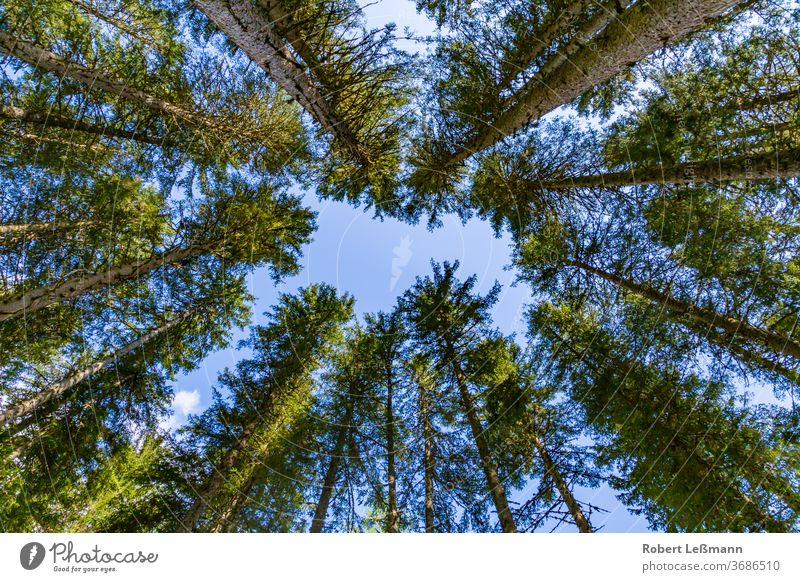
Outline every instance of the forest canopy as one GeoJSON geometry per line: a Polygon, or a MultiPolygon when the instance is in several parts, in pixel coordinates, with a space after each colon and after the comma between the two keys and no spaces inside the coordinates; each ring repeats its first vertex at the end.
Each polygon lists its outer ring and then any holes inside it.
{"type": "Polygon", "coordinates": [[[800,79],[800,5],[794,0],[417,0],[415,9],[432,21],[429,36],[368,23],[365,4],[350,0],[1,0],[0,25],[0,530],[8,532],[467,532],[600,531],[605,508],[595,494],[605,489],[652,530],[674,532],[795,532],[800,530],[800,79]],[[365,313],[352,293],[327,281],[281,291],[264,315],[253,314],[256,296],[297,274],[323,217],[307,204],[306,194],[351,205],[375,219],[440,228],[444,218],[483,221],[512,244],[511,271],[532,297],[522,312],[524,333],[507,333],[492,317],[503,288],[479,289],[478,278],[455,259],[435,261],[383,309],[365,313]],[[177,379],[225,347],[237,358],[213,380],[212,404],[175,428],[168,425],[177,379]],[[754,401],[751,387],[764,387],[770,397],[754,401]]]}

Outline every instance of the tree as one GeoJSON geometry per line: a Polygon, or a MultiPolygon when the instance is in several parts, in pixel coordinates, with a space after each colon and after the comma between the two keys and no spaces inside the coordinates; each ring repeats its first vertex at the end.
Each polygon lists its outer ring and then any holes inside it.
{"type": "Polygon", "coordinates": [[[654,526],[673,531],[785,531],[793,528],[798,504],[791,491],[795,477],[783,470],[779,452],[762,435],[756,415],[736,405],[736,398],[722,380],[701,377],[691,370],[681,370],[669,354],[669,344],[659,339],[662,353],[658,354],[655,347],[598,318],[597,313],[566,304],[558,305],[543,303],[532,313],[532,332],[550,345],[551,352],[570,385],[570,396],[584,409],[585,419],[601,437],[599,453],[602,461],[622,471],[611,483],[624,491],[623,500],[635,504],[654,526]]]}
{"type": "Polygon", "coordinates": [[[403,125],[398,112],[406,100],[400,54],[390,46],[391,27],[383,31],[368,31],[364,29],[357,4],[347,0],[333,0],[320,3],[267,1],[223,3],[218,0],[197,0],[193,4],[259,67],[301,105],[322,128],[333,135],[333,141],[322,156],[320,189],[323,195],[356,203],[364,200],[379,213],[402,214],[395,200],[399,167],[400,130],[403,125]]]}
{"type": "Polygon", "coordinates": [[[205,450],[206,476],[181,524],[182,530],[227,530],[236,525],[237,512],[226,512],[226,508],[242,509],[246,502],[238,499],[246,495],[257,480],[261,466],[258,461],[271,453],[282,430],[302,416],[309,404],[312,377],[325,354],[341,333],[341,326],[351,318],[353,301],[349,296],[338,296],[334,289],[326,285],[315,285],[301,290],[295,295],[283,294],[274,309],[267,314],[268,324],[254,328],[246,345],[253,350],[254,357],[239,363],[235,371],[226,371],[220,378],[221,383],[231,391],[230,404],[219,393],[214,405],[195,421],[187,430],[197,438],[205,450]]]}
{"type": "Polygon", "coordinates": [[[401,305],[412,327],[412,337],[435,359],[438,365],[450,369],[452,382],[460,400],[461,406],[479,453],[488,489],[493,501],[502,530],[507,533],[517,531],[504,488],[499,476],[481,424],[473,395],[469,391],[464,359],[475,347],[481,332],[485,332],[489,321],[488,310],[497,299],[500,287],[496,286],[484,297],[471,294],[476,281],[474,275],[462,283],[455,278],[457,263],[433,264],[434,277],[419,278],[414,286],[403,296],[401,305]]]}
{"type": "Polygon", "coordinates": [[[71,277],[54,285],[46,285],[27,290],[0,301],[0,321],[22,316],[60,302],[70,301],[88,292],[129,280],[140,278],[164,266],[181,264],[195,257],[210,254],[232,262],[246,262],[252,265],[269,263],[276,278],[295,269],[301,245],[307,241],[312,227],[312,212],[300,207],[296,198],[274,193],[271,184],[262,184],[254,188],[242,181],[234,181],[230,186],[230,192],[212,193],[210,203],[198,209],[198,220],[185,224],[182,232],[183,244],[174,244],[161,251],[155,251],[127,263],[109,266],[102,270],[71,277]]]}

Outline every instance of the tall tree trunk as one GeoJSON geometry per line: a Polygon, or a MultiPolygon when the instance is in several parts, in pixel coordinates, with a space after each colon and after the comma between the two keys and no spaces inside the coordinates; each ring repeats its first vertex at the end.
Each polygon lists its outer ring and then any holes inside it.
{"type": "Polygon", "coordinates": [[[653,301],[675,316],[688,318],[693,322],[712,329],[716,328],[751,341],[762,344],[775,353],[789,356],[800,360],[800,342],[782,334],[753,326],[742,320],[717,312],[710,308],[698,306],[690,302],[675,298],[671,294],[658,291],[646,284],[638,283],[634,281],[589,265],[581,261],[570,259],[564,263],[597,276],[629,291],[653,301]]]}
{"type": "Polygon", "coordinates": [[[399,532],[399,517],[397,505],[396,490],[395,455],[394,423],[393,406],[393,378],[391,362],[387,368],[387,406],[386,410],[387,466],[388,490],[388,509],[386,523],[386,532],[393,533],[399,532]]]}
{"type": "Polygon", "coordinates": [[[44,233],[53,233],[62,232],[66,230],[77,230],[91,226],[97,226],[99,222],[92,220],[84,220],[65,223],[38,223],[16,224],[0,224],[0,236],[4,236],[25,238],[29,240],[37,238],[44,233]]]}
{"type": "Polygon", "coordinates": [[[737,0],[640,0],[614,20],[600,33],[549,74],[534,78],[519,91],[512,107],[497,118],[483,125],[479,133],[448,159],[447,164],[457,164],[503,139],[510,134],[574,99],[589,89],[606,81],[651,53],[701,28],[736,4],[737,0]]]}
{"type": "Polygon", "coordinates": [[[244,425],[242,432],[237,440],[236,445],[226,452],[219,464],[213,467],[213,472],[202,491],[198,493],[196,499],[189,510],[181,521],[181,527],[183,531],[190,532],[198,531],[200,521],[207,512],[212,502],[221,490],[226,482],[231,471],[248,446],[250,439],[258,426],[258,417],[256,416],[244,425]]]}
{"type": "Polygon", "coordinates": [[[497,89],[499,93],[509,88],[518,75],[522,72],[560,37],[568,33],[572,24],[589,5],[592,0],[582,0],[568,3],[566,7],[555,16],[538,34],[532,44],[523,48],[523,53],[514,59],[510,69],[506,75],[502,77],[498,83],[497,89]]]}
{"type": "Polygon", "coordinates": [[[434,463],[433,446],[433,429],[430,416],[428,396],[426,386],[422,377],[417,378],[419,394],[420,417],[423,433],[423,464],[425,499],[425,533],[435,533],[434,517],[433,494],[434,463]]]}
{"type": "Polygon", "coordinates": [[[35,69],[45,71],[63,78],[69,78],[79,82],[94,90],[98,90],[119,96],[131,102],[161,114],[166,114],[190,123],[200,128],[239,135],[249,132],[244,128],[237,128],[212,117],[170,102],[132,86],[127,82],[110,79],[100,71],[66,59],[45,49],[18,38],[4,31],[0,31],[0,53],[4,53],[19,59],[35,69]]]}
{"type": "Polygon", "coordinates": [[[556,464],[553,460],[543,440],[537,432],[532,432],[532,439],[541,460],[547,473],[553,480],[563,501],[567,507],[578,529],[582,533],[592,533],[593,530],[590,523],[563,477],[556,464]]]}
{"type": "Polygon", "coordinates": [[[324,479],[322,489],[317,503],[315,512],[309,532],[314,533],[321,533],[324,527],[329,504],[337,481],[338,471],[344,452],[347,437],[351,428],[354,410],[353,395],[351,391],[348,397],[345,413],[342,419],[337,438],[324,479]]]}
{"type": "MultiPolygon", "coordinates": [[[[472,398],[469,392],[464,374],[456,357],[452,358],[453,371],[458,387],[462,406],[470,426],[473,437],[477,447],[489,490],[494,503],[503,532],[508,533],[516,533],[517,531],[504,489],[491,456],[488,444],[485,438],[483,429],[478,418],[472,398]]],[[[448,353],[455,355],[454,346],[448,345],[448,353]]]]}
{"type": "Polygon", "coordinates": [[[788,367],[776,361],[774,361],[732,340],[732,338],[716,331],[700,326],[693,326],[689,324],[684,324],[698,335],[730,352],[742,362],[782,376],[796,385],[800,386],[800,371],[788,367]]]}
{"type": "Polygon", "coordinates": [[[183,313],[125,345],[108,356],[67,377],[62,380],[50,385],[35,396],[10,407],[0,414],[0,426],[13,422],[30,413],[40,406],[52,400],[61,396],[80,383],[107,366],[132,353],[154,339],[164,334],[185,320],[198,310],[193,309],[183,313]]]}
{"type": "Polygon", "coordinates": [[[55,128],[86,133],[103,137],[124,139],[162,147],[168,147],[174,145],[171,141],[159,136],[149,135],[145,133],[120,129],[100,124],[95,124],[60,116],[43,111],[37,111],[9,105],[0,105],[0,118],[26,123],[30,123],[44,126],[48,128],[55,128]]]}
{"type": "Polygon", "coordinates": [[[764,180],[800,176],[800,148],[793,148],[777,152],[752,156],[741,156],[669,166],[634,168],[624,171],[595,174],[538,183],[535,187],[545,189],[559,189],[632,186],[651,184],[684,184],[706,182],[719,182],[743,180],[764,180]]]}
{"type": "Polygon", "coordinates": [[[249,493],[255,483],[255,473],[251,470],[244,484],[237,485],[237,489],[234,498],[216,515],[212,527],[208,530],[213,533],[230,533],[235,531],[238,519],[248,499],[249,493]]]}
{"type": "MultiPolygon", "coordinates": [[[[560,67],[604,29],[610,22],[619,17],[632,0],[611,0],[602,4],[597,11],[575,34],[565,46],[555,52],[536,72],[533,78],[533,82],[548,75],[560,67]]],[[[572,8],[582,9],[581,3],[571,3],[563,14],[567,14],[572,8]]],[[[518,95],[510,95],[505,103],[506,107],[513,105],[518,95]]]]}
{"type": "Polygon", "coordinates": [[[343,146],[359,159],[363,157],[359,143],[346,123],[338,117],[311,78],[308,71],[291,56],[286,42],[276,31],[273,22],[263,8],[255,5],[250,0],[193,0],[194,5],[255,63],[306,110],[325,130],[331,132],[343,146]]]}
{"type": "Polygon", "coordinates": [[[149,259],[109,268],[108,270],[87,275],[81,275],[72,277],[54,287],[38,287],[6,300],[0,301],[0,321],[11,319],[25,314],[34,312],[54,304],[74,299],[86,292],[129,280],[137,279],[162,266],[178,264],[192,257],[197,256],[211,249],[212,245],[195,245],[166,252],[149,259]]]}

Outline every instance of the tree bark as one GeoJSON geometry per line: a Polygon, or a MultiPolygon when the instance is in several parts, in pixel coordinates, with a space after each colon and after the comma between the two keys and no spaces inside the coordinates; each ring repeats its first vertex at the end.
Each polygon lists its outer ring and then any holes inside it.
{"type": "Polygon", "coordinates": [[[325,130],[331,132],[342,145],[359,160],[363,157],[359,143],[346,123],[334,112],[309,75],[313,74],[294,59],[288,50],[287,41],[281,37],[275,29],[274,22],[264,9],[247,0],[193,0],[194,5],[255,63],[306,110],[325,130]]]}
{"type": "MultiPolygon", "coordinates": [[[[613,20],[618,17],[633,0],[613,0],[605,2],[598,10],[569,41],[564,47],[556,51],[551,58],[542,64],[541,68],[537,70],[533,78],[533,82],[550,74],[567,61],[598,34],[613,20]]],[[[563,14],[567,14],[572,10],[579,10],[583,9],[582,3],[569,3],[569,7],[563,14]]],[[[516,95],[512,95],[505,101],[507,106],[512,105],[515,100],[516,95]]],[[[547,48],[547,44],[542,48],[547,48]]]]}
{"type": "Polygon", "coordinates": [[[132,353],[154,339],[164,334],[185,320],[197,310],[193,309],[185,312],[134,340],[106,357],[67,377],[62,380],[50,385],[35,396],[10,407],[0,414],[0,426],[13,422],[30,413],[40,406],[52,400],[61,396],[72,388],[107,366],[132,353]]]}
{"type": "Polygon", "coordinates": [[[749,156],[740,156],[672,166],[633,168],[629,170],[595,174],[542,182],[535,186],[542,189],[595,188],[600,187],[622,187],[655,184],[671,184],[675,185],[704,182],[714,182],[763,180],[800,176],[800,147],[772,153],[749,156]]]}
{"type": "Polygon", "coordinates": [[[83,221],[76,221],[69,223],[39,223],[17,224],[0,224],[0,236],[21,237],[28,239],[36,238],[43,233],[51,233],[62,232],[66,230],[77,230],[86,227],[93,226],[97,226],[99,222],[92,220],[87,220],[83,221]]]}
{"type": "Polygon", "coordinates": [[[498,93],[508,88],[520,73],[524,71],[535,60],[559,37],[567,33],[571,24],[588,6],[592,0],[582,0],[568,3],[564,10],[554,17],[550,23],[542,29],[540,33],[536,36],[533,44],[525,48],[524,53],[514,60],[508,73],[499,80],[498,87],[498,93]]]}
{"type": "MultiPolygon", "coordinates": [[[[474,404],[466,384],[463,371],[456,357],[452,357],[452,363],[453,371],[458,387],[462,406],[470,426],[473,437],[477,447],[489,490],[496,509],[501,527],[504,533],[516,533],[517,531],[508,503],[504,489],[492,459],[488,444],[484,436],[483,429],[477,416],[474,404]]],[[[456,354],[452,346],[448,346],[449,353],[456,354]]]]}
{"type": "Polygon", "coordinates": [[[223,487],[231,471],[239,458],[244,452],[257,426],[258,418],[251,419],[244,427],[241,434],[237,440],[236,445],[223,456],[221,463],[213,468],[213,473],[200,494],[198,493],[197,498],[190,509],[181,521],[181,527],[183,531],[190,532],[198,531],[200,521],[208,510],[212,501],[223,487]]]}
{"type": "Polygon", "coordinates": [[[435,533],[434,517],[433,494],[433,475],[434,467],[433,444],[433,428],[431,423],[427,390],[422,378],[417,379],[419,394],[420,417],[423,433],[423,465],[425,496],[425,533],[435,533]]]}
{"type": "Polygon", "coordinates": [[[155,96],[124,82],[110,79],[102,74],[102,72],[68,60],[45,49],[18,38],[4,31],[0,31],[0,52],[19,59],[35,69],[42,70],[65,78],[69,78],[86,85],[90,88],[113,94],[161,114],[166,114],[190,123],[200,128],[239,135],[247,129],[233,127],[217,119],[180,106],[155,96]]]}
{"type": "Polygon", "coordinates": [[[57,128],[69,131],[78,131],[103,137],[124,139],[161,147],[169,147],[175,144],[165,138],[146,134],[141,132],[124,130],[103,125],[99,125],[56,115],[45,112],[26,109],[8,105],[0,105],[0,118],[27,123],[31,123],[44,126],[48,128],[57,128]]]}
{"type": "Polygon", "coordinates": [[[729,337],[721,333],[699,326],[695,329],[693,326],[687,325],[695,333],[704,338],[711,343],[715,344],[728,351],[745,363],[782,376],[791,382],[800,386],[800,372],[768,358],[734,341],[729,337]]]}
{"type": "Polygon", "coordinates": [[[388,491],[388,507],[386,525],[386,532],[391,533],[399,533],[399,517],[397,505],[396,490],[395,455],[394,423],[393,406],[393,377],[391,363],[390,361],[387,370],[387,406],[386,410],[387,465],[388,491]]]}
{"type": "Polygon", "coordinates": [[[658,291],[649,286],[600,269],[578,260],[568,259],[564,263],[595,275],[618,286],[648,299],[661,306],[674,316],[687,318],[693,322],[712,329],[720,329],[731,334],[740,336],[756,343],[761,343],[776,354],[782,354],[800,360],[800,342],[778,333],[750,325],[746,322],[706,307],[700,307],[690,302],[675,298],[671,294],[658,291]]]}
{"type": "Polygon", "coordinates": [[[343,456],[347,437],[351,427],[354,410],[353,396],[351,392],[348,396],[347,406],[338,433],[334,449],[331,454],[330,462],[325,475],[324,480],[309,533],[321,533],[324,527],[329,504],[336,484],[340,462],[343,456]]]}
{"type": "Polygon", "coordinates": [[[532,435],[532,440],[547,473],[553,480],[563,501],[567,507],[578,529],[582,533],[592,533],[593,530],[590,523],[563,477],[556,464],[553,460],[548,451],[543,440],[535,431],[532,435]]]}
{"type": "Polygon", "coordinates": [[[589,89],[606,81],[651,53],[702,27],[736,4],[736,0],[640,0],[613,21],[588,44],[579,48],[573,55],[549,74],[532,79],[518,93],[513,106],[497,118],[483,125],[479,133],[447,159],[447,165],[461,163],[474,154],[496,143],[512,133],[576,98],[589,89]]]}
{"type": "Polygon", "coordinates": [[[72,277],[54,287],[39,287],[9,299],[0,302],[0,322],[28,313],[32,313],[54,304],[74,299],[86,292],[125,281],[139,278],[160,267],[179,263],[210,250],[213,245],[194,245],[160,254],[152,258],[110,268],[106,271],[85,275],[72,277]]]}

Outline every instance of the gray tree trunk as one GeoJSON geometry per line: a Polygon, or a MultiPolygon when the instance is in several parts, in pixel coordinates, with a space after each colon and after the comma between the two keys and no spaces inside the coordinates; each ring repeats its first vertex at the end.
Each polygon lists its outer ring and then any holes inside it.
{"type": "Polygon", "coordinates": [[[629,170],[566,178],[561,180],[540,182],[537,186],[546,189],[617,187],[657,184],[672,184],[676,185],[693,183],[764,180],[800,176],[800,147],[772,153],[749,156],[740,156],[672,166],[633,168],[629,170]]]}
{"type": "Polygon", "coordinates": [[[110,355],[55,383],[50,385],[35,396],[10,407],[0,414],[0,426],[13,422],[30,413],[40,406],[56,398],[60,397],[74,387],[92,375],[97,373],[107,366],[132,353],[154,339],[164,334],[189,317],[195,310],[190,310],[172,319],[166,323],[150,331],[115,351],[110,355]]]}
{"type": "Polygon", "coordinates": [[[697,324],[714,329],[718,329],[765,346],[776,354],[782,354],[800,360],[800,342],[782,334],[756,327],[736,318],[675,298],[671,294],[658,291],[649,286],[600,269],[578,260],[566,260],[566,264],[595,275],[616,285],[652,301],[671,313],[673,317],[686,318],[697,324]]]}
{"type": "Polygon", "coordinates": [[[35,288],[9,299],[0,302],[0,321],[11,319],[25,314],[34,312],[54,304],[74,299],[86,292],[113,285],[120,282],[139,278],[162,266],[177,264],[209,250],[212,245],[195,245],[161,254],[149,259],[109,268],[108,270],[91,274],[71,277],[64,282],[52,287],[48,286],[35,288]]]}
{"type": "Polygon", "coordinates": [[[612,22],[586,45],[581,47],[553,71],[546,75],[534,78],[519,91],[513,105],[503,114],[483,126],[478,134],[449,158],[448,164],[460,163],[475,153],[483,150],[523,127],[576,98],[586,91],[606,81],[653,52],[701,28],[736,4],[737,0],[640,0],[612,22]]]}

